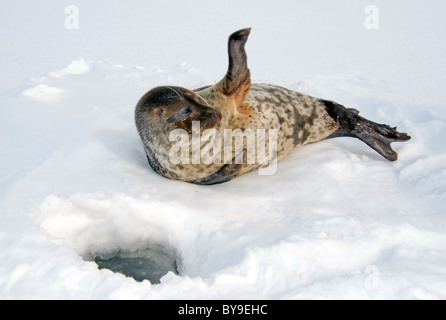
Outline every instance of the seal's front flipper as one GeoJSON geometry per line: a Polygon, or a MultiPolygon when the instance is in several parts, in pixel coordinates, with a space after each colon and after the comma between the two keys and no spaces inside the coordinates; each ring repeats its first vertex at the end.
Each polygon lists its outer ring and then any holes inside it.
{"type": "Polygon", "coordinates": [[[228,44],[229,65],[228,70],[224,78],[219,82],[219,88],[225,95],[235,99],[237,106],[241,105],[250,89],[251,83],[250,72],[247,65],[247,57],[245,49],[245,45],[248,39],[251,29],[247,28],[238,31],[234,33],[229,37],[228,44]]]}
{"type": "Polygon", "coordinates": [[[379,124],[366,119],[358,115],[358,111],[354,109],[349,109],[331,101],[322,100],[329,115],[334,119],[335,119],[340,127],[338,131],[327,138],[331,138],[345,136],[356,137],[368,145],[390,161],[396,161],[398,157],[397,153],[392,149],[390,144],[393,142],[400,142],[407,141],[412,138],[406,134],[398,132],[396,127],[394,128],[384,124],[379,124]]]}
{"type": "MultiPolygon", "coordinates": [[[[221,184],[229,181],[239,175],[242,168],[245,164],[237,164],[235,160],[239,157],[233,157],[232,162],[223,166],[216,172],[202,179],[198,180],[192,181],[192,183],[202,185],[210,185],[221,184]]],[[[247,159],[247,152],[244,148],[243,153],[243,159],[247,159]]]]}
{"type": "Polygon", "coordinates": [[[236,177],[240,171],[243,165],[239,164],[226,164],[220,169],[215,173],[205,178],[199,180],[193,181],[192,182],[192,183],[202,185],[210,185],[221,184],[229,181],[236,177]]]}

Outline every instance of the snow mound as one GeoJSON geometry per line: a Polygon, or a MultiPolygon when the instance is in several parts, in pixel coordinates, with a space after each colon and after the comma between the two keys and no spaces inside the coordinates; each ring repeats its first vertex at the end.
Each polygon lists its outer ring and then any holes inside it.
{"type": "Polygon", "coordinates": [[[47,84],[41,84],[29,89],[28,89],[23,92],[23,96],[33,99],[38,100],[48,101],[55,100],[63,93],[67,91],[66,90],[60,88],[48,86],[47,84]]]}
{"type": "Polygon", "coordinates": [[[52,72],[51,75],[58,78],[67,75],[81,75],[90,72],[91,68],[91,64],[86,62],[85,59],[78,59],[80,60],[75,60],[69,64],[68,63],[67,67],[59,71],[52,72]]]}
{"type": "Polygon", "coordinates": [[[75,75],[79,75],[87,73],[90,71],[90,64],[89,64],[83,59],[79,59],[81,60],[76,60],[70,63],[65,69],[67,73],[75,75]]]}

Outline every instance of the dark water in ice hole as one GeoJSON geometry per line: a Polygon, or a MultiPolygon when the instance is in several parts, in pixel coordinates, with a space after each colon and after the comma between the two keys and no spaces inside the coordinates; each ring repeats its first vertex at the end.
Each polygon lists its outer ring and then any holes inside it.
{"type": "Polygon", "coordinates": [[[153,284],[159,284],[161,278],[169,272],[173,272],[178,275],[177,255],[159,247],[149,247],[144,249],[140,249],[135,251],[126,251],[118,250],[114,252],[105,254],[97,254],[92,256],[92,260],[98,265],[99,269],[108,269],[114,272],[121,273],[138,281],[148,280],[153,284]]]}

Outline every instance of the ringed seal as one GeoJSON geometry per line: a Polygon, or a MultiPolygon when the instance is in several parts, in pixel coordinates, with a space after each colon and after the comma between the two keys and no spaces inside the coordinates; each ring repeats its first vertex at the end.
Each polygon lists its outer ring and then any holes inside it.
{"type": "Polygon", "coordinates": [[[248,69],[245,45],[251,30],[250,28],[235,32],[230,36],[228,45],[229,65],[226,75],[221,81],[212,86],[191,90],[179,87],[162,86],[152,89],[141,98],[135,109],[135,120],[150,166],[159,174],[170,179],[205,185],[219,184],[256,169],[266,167],[269,163],[246,161],[252,154],[259,151],[258,146],[262,144],[269,152],[269,160],[279,160],[301,146],[330,138],[348,136],[360,139],[388,160],[393,161],[397,160],[397,154],[391,147],[390,142],[408,141],[411,137],[387,125],[376,123],[359,116],[359,111],[345,107],[335,102],[317,98],[274,85],[251,83],[250,70],[248,69]],[[231,130],[240,132],[249,131],[257,134],[263,130],[273,130],[276,135],[261,135],[261,139],[254,142],[257,148],[249,148],[249,139],[244,139],[237,149],[233,143],[233,137],[224,142],[209,146],[209,142],[226,136],[231,130]],[[173,160],[180,153],[187,161],[173,160]],[[201,141],[200,136],[208,132],[207,137],[201,141]],[[183,135],[172,135],[173,132],[183,132],[183,135]],[[205,152],[209,160],[204,161],[205,152]]]}

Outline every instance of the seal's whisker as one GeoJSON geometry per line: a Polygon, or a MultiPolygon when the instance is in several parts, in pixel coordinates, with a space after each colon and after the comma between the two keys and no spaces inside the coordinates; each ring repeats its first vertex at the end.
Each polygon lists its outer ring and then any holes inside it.
{"type": "Polygon", "coordinates": [[[184,79],[180,79],[185,88],[188,88],[189,87],[184,79]]]}
{"type": "Polygon", "coordinates": [[[180,99],[184,98],[183,97],[180,93],[171,87],[169,86],[166,87],[168,88],[177,94],[180,99]]]}

